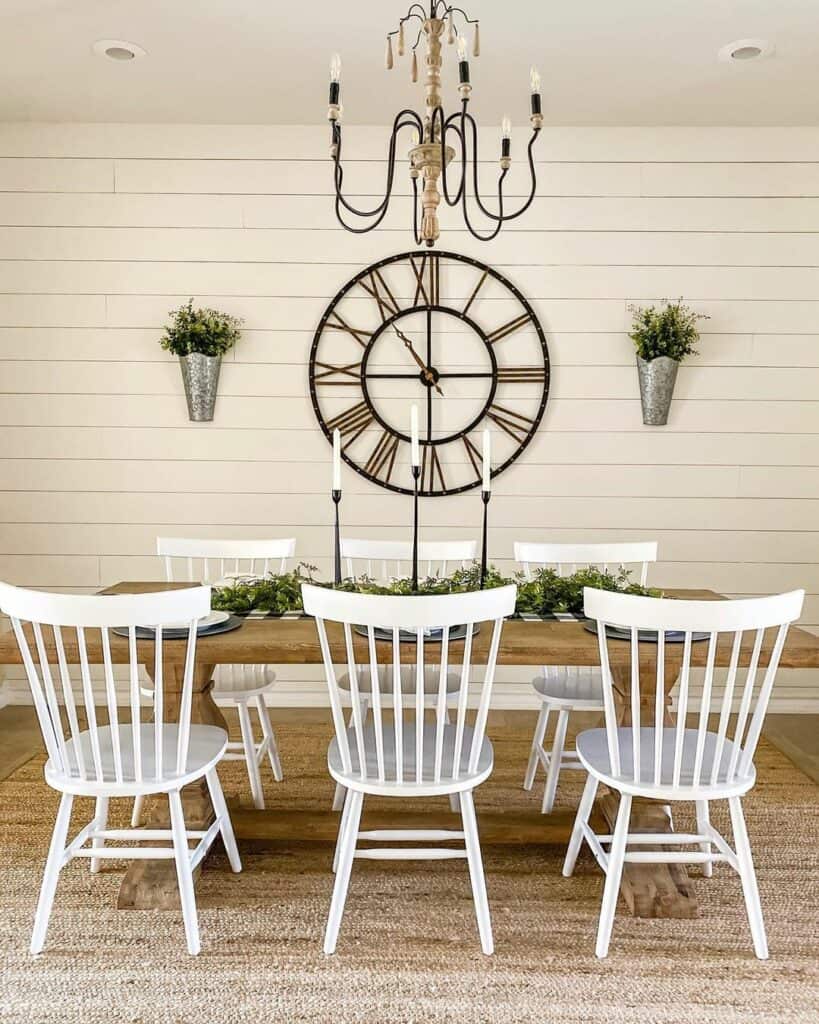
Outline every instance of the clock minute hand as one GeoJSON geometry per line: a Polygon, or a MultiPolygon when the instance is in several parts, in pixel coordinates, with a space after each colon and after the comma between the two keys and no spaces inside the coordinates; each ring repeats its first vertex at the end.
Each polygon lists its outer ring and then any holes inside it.
{"type": "MultiPolygon", "coordinates": [[[[410,339],[399,329],[393,323],[392,327],[396,334],[403,342],[405,346],[422,370],[425,377],[428,381],[432,380],[432,373],[415,350],[410,339]]],[[[443,398],[443,391],[437,383],[432,383],[435,389],[443,398]]]]}

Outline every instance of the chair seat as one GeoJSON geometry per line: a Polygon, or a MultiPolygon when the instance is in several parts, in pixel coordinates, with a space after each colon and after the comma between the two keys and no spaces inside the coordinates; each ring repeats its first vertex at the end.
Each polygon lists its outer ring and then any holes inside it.
{"type": "Polygon", "coordinates": [[[165,724],[161,729],[162,745],[161,771],[164,778],[156,780],[156,757],[154,725],[148,724],[140,725],[140,760],[143,780],[137,782],[132,728],[128,724],[117,728],[122,760],[122,782],[117,781],[114,765],[113,744],[114,731],[108,725],[97,730],[103,777],[102,781],[96,780],[91,742],[91,734],[87,731],[80,733],[79,738],[85,765],[92,767],[86,779],[81,778],[70,739],[66,741],[70,769],[68,773],[62,771],[49,759],[45,766],[46,781],[54,788],[67,793],[92,795],[105,791],[112,795],[124,796],[172,790],[201,777],[220,760],[226,748],[228,736],[225,730],[216,726],[194,725],[190,727],[189,753],[185,769],[181,774],[176,772],[178,726],[165,724]]]}
{"type": "Polygon", "coordinates": [[[750,775],[728,781],[728,771],[734,750],[734,743],[725,739],[714,783],[710,782],[716,754],[717,733],[706,732],[702,758],[702,784],[694,785],[698,732],[694,729],[686,729],[683,734],[682,760],[679,783],[673,784],[673,771],[676,730],[674,726],[662,729],[660,787],[654,783],[655,757],[657,736],[655,728],[641,728],[640,733],[640,782],[634,781],[634,730],[627,727],[618,729],[621,766],[620,774],[615,777],[611,770],[606,730],[601,728],[581,732],[576,739],[576,751],[581,762],[587,771],[603,782],[621,791],[637,795],[681,799],[695,799],[698,794],[707,792],[710,797],[738,795],[747,791],[754,783],[756,773],[752,765],[750,775]]]}
{"type": "Polygon", "coordinates": [[[403,782],[396,782],[395,732],[392,721],[382,726],[385,772],[385,780],[379,783],[378,774],[375,722],[369,720],[364,729],[364,755],[367,779],[361,779],[355,729],[351,728],[346,732],[351,754],[351,772],[344,771],[337,737],[331,741],[328,751],[328,768],[334,779],[348,788],[378,795],[442,795],[472,788],[487,778],[493,768],[493,748],[490,740],[484,737],[475,772],[468,773],[468,764],[473,732],[472,727],[464,726],[459,765],[459,774],[456,779],[452,771],[456,736],[456,725],[444,725],[440,781],[435,782],[436,725],[426,723],[423,732],[422,782],[416,782],[416,731],[413,723],[405,722],[402,732],[403,762],[403,782]]]}
{"type": "MultiPolygon", "coordinates": [[[[414,665],[408,664],[400,667],[401,689],[403,695],[414,695],[416,691],[416,669],[414,665]]],[[[440,675],[440,667],[433,665],[426,665],[424,671],[424,692],[428,695],[438,694],[440,675]]],[[[394,692],[393,669],[391,664],[379,665],[378,673],[379,689],[383,695],[390,695],[394,692]]],[[[365,666],[357,666],[359,689],[364,697],[372,691],[369,665],[365,666]]],[[[446,675],[446,692],[450,694],[459,690],[461,677],[460,671],[448,671],[446,675]]],[[[336,678],[340,689],[349,693],[349,672],[345,671],[336,678]]]]}
{"type": "Polygon", "coordinates": [[[537,676],[531,681],[534,688],[548,703],[574,708],[590,710],[603,710],[602,672],[599,668],[588,669],[571,666],[550,667],[546,673],[537,676]]]}
{"type": "Polygon", "coordinates": [[[220,664],[214,668],[214,697],[230,700],[242,700],[260,695],[270,688],[277,678],[273,666],[261,664],[220,664]]]}

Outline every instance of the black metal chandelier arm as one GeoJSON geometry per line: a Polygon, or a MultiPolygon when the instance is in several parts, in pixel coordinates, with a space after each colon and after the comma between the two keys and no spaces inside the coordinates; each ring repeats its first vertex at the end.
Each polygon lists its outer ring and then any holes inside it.
{"type": "MultiPolygon", "coordinates": [[[[489,219],[502,222],[515,219],[523,214],[530,206],[535,196],[537,184],[535,165],[533,154],[533,147],[541,129],[534,127],[527,149],[527,153],[531,182],[530,193],[523,205],[516,212],[505,214],[500,209],[498,214],[493,213],[484,204],[480,196],[478,184],[478,168],[479,164],[478,155],[477,128],[475,120],[466,110],[465,102],[463,112],[465,121],[469,122],[472,132],[473,166],[473,187],[476,203],[483,214],[489,219]]],[[[465,126],[462,130],[466,132],[465,126]]]]}
{"type": "Polygon", "coordinates": [[[413,201],[413,232],[415,244],[422,245],[422,239],[418,223],[418,186],[417,177],[412,177],[413,201]]]}
{"type": "Polygon", "coordinates": [[[460,202],[465,183],[465,175],[462,171],[458,189],[454,197],[450,196],[447,178],[446,143],[446,136],[449,131],[453,131],[458,138],[461,148],[461,163],[463,163],[463,154],[465,142],[458,127],[455,122],[460,118],[460,112],[451,115],[445,121],[443,108],[439,106],[433,110],[431,120],[431,138],[435,138],[436,121],[440,120],[441,174],[441,180],[444,200],[450,207],[454,207],[460,202]]]}
{"type": "Polygon", "coordinates": [[[334,124],[333,139],[335,148],[334,157],[334,180],[336,196],[336,210],[341,206],[356,216],[364,218],[379,217],[372,227],[379,223],[389,203],[391,197],[395,171],[395,152],[398,133],[405,127],[416,127],[419,131],[423,131],[423,123],[419,115],[414,110],[404,109],[397,114],[394,121],[389,144],[386,190],[383,200],[371,210],[360,210],[351,204],[343,195],[343,168],[341,163],[342,143],[341,125],[334,124]]]}
{"type": "MultiPolygon", "coordinates": [[[[492,241],[499,233],[504,223],[503,204],[503,183],[508,172],[506,168],[502,168],[498,181],[498,205],[499,215],[492,218],[496,221],[494,229],[487,234],[482,234],[473,227],[470,221],[468,210],[467,190],[465,186],[462,191],[462,212],[467,229],[478,241],[492,241]]],[[[469,116],[466,109],[468,101],[464,100],[461,113],[461,134],[466,140],[466,120],[469,116]]],[[[466,145],[464,145],[462,153],[462,168],[464,177],[466,177],[467,169],[467,156],[466,145]]],[[[477,167],[477,147],[473,132],[473,159],[477,167]]],[[[483,206],[479,203],[479,207],[483,210],[483,206]]]]}

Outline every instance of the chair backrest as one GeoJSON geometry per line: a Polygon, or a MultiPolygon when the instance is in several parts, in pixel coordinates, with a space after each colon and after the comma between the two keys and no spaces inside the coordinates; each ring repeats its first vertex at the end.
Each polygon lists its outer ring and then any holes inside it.
{"type": "MultiPolygon", "coordinates": [[[[724,601],[693,601],[639,597],[585,588],[584,597],[585,613],[597,622],[600,657],[603,670],[605,719],[610,763],[614,775],[622,776],[625,760],[633,760],[632,780],[664,788],[711,785],[748,778],[789,625],[801,615],[804,597],[802,590],[770,597],[724,601]],[[630,683],[627,704],[633,728],[627,734],[619,730],[609,669],[609,645],[624,644],[624,639],[607,639],[606,624],[628,629],[630,638],[630,683]],[[682,649],[675,724],[667,724],[664,679],[668,647],[682,649]],[[730,652],[725,688],[720,705],[715,739],[708,738],[717,648],[721,643],[730,652]],[[705,647],[704,679],[699,697],[691,693],[693,633],[707,634],[695,643],[705,647]],[[639,629],[656,632],[656,668],[641,670],[639,629]],[[655,729],[650,760],[644,754],[641,765],[641,729],[655,729]],[[621,742],[633,743],[633,757],[622,758],[621,742]],[[682,636],[682,644],[669,644],[668,631],[682,636]],[[689,716],[695,717],[694,733],[686,732],[689,716]],[[766,630],[772,630],[763,653],[766,630]],[[736,718],[732,713],[738,700],[736,718]]],[[[649,643],[644,641],[641,649],[644,657],[649,643]]]]}
{"type": "Polygon", "coordinates": [[[532,567],[552,567],[561,575],[570,575],[579,569],[594,566],[604,570],[611,569],[615,571],[633,566],[639,570],[639,583],[644,586],[647,578],[648,564],[658,561],[658,542],[594,543],[539,543],[515,542],[514,547],[515,560],[520,564],[526,577],[531,577],[532,567]]]}
{"type": "Polygon", "coordinates": [[[344,770],[362,778],[412,786],[475,773],[483,740],[504,617],[515,611],[516,586],[452,595],[394,597],[347,593],[304,584],[302,589],[305,611],[315,616],[323,658],[336,734],[344,770]],[[471,728],[467,729],[467,707],[472,655],[472,624],[491,623],[492,630],[485,669],[471,728]],[[327,620],[343,624],[354,739],[351,747],[326,628],[327,620]],[[379,671],[391,673],[393,718],[392,725],[383,718],[379,671]],[[433,652],[438,682],[434,707],[427,708],[426,673],[426,652],[433,652]],[[369,705],[376,749],[375,763],[368,768],[365,756],[365,703],[369,705]],[[410,666],[416,680],[412,704],[404,707],[401,665],[410,666]],[[449,691],[449,701],[458,701],[454,722],[447,724],[447,678],[460,667],[458,691],[449,691]],[[353,632],[354,625],[366,627],[366,653],[357,666],[353,632]],[[453,647],[449,644],[452,627],[466,624],[466,638],[453,647]],[[441,643],[425,643],[424,629],[443,628],[441,643]],[[400,630],[414,632],[414,640],[402,646],[400,630]],[[386,629],[392,639],[377,642],[375,629],[386,629]],[[385,757],[385,738],[387,748],[395,750],[394,758],[385,757]]]}
{"type": "Polygon", "coordinates": [[[153,743],[156,778],[163,778],[165,709],[163,671],[163,641],[161,629],[149,643],[153,646],[153,725],[145,726],[140,721],[140,685],[136,627],[184,622],[188,624],[187,650],[177,724],[176,754],[172,761],[177,773],[184,771],[189,747],[193,674],[196,644],[196,622],[210,611],[210,587],[201,587],[137,595],[91,596],[56,594],[32,591],[0,583],[0,608],[10,618],[24,664],[46,749],[54,766],[65,777],[122,783],[127,760],[136,776],[132,781],[142,781],[142,740],[153,743]],[[114,636],[117,663],[129,665],[129,706],[120,710],[117,705],[110,628],[128,627],[127,649],[123,649],[126,641],[114,636]],[[90,665],[102,662],[105,684],[107,723],[98,719],[90,665]],[[87,742],[81,742],[81,717],[87,724],[87,742]],[[103,765],[103,751],[110,746],[111,756],[103,765]],[[109,740],[100,735],[106,727],[111,729],[109,740]],[[123,759],[123,746],[127,747],[128,757],[123,759]]]}
{"type": "MultiPolygon", "coordinates": [[[[378,540],[341,538],[341,556],[347,563],[347,575],[353,576],[365,573],[374,579],[385,580],[391,577],[407,576],[411,573],[412,543],[408,541],[378,540]]],[[[419,575],[446,575],[448,569],[465,566],[476,559],[479,545],[476,540],[456,541],[420,541],[418,547],[419,575]]]]}
{"type": "Polygon", "coordinates": [[[295,556],[295,538],[248,540],[180,538],[175,537],[157,537],[157,554],[164,557],[167,581],[177,579],[190,582],[214,583],[224,578],[227,574],[263,576],[270,572],[286,572],[288,558],[295,556]],[[183,559],[182,565],[177,564],[177,574],[175,578],[174,559],[183,559]]]}

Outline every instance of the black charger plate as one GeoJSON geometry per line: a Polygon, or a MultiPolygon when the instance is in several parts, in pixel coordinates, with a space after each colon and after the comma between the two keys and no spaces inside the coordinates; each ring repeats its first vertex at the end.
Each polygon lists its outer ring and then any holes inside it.
{"type": "MultiPolygon", "coordinates": [[[[450,642],[466,639],[466,624],[457,626],[450,627],[449,636],[450,642]]],[[[376,640],[392,642],[393,636],[392,629],[375,627],[374,634],[376,640]]],[[[443,629],[441,628],[424,635],[424,643],[442,643],[443,635],[443,629]]],[[[399,630],[399,639],[401,643],[416,643],[416,632],[407,630],[399,630]]],[[[363,626],[355,626],[354,631],[359,635],[366,637],[368,633],[367,628],[363,626]]],[[[480,625],[474,622],[471,635],[476,635],[480,630],[480,625]]]]}

